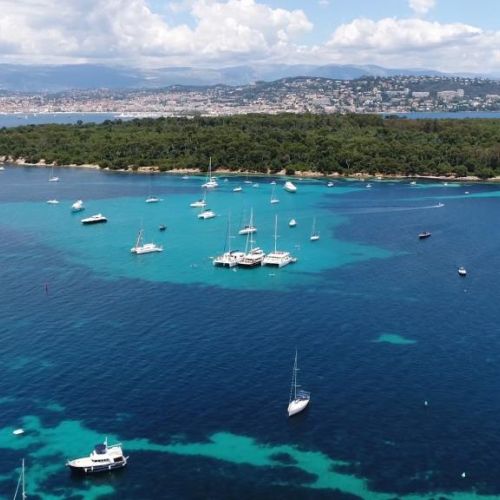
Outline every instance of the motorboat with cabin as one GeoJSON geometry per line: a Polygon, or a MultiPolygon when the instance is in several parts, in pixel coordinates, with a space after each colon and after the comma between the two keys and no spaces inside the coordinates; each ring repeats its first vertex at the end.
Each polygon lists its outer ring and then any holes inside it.
{"type": "Polygon", "coordinates": [[[430,237],[431,236],[431,232],[425,231],[420,233],[419,233],[418,237],[420,238],[418,239],[426,239],[430,237]]]}
{"type": "Polygon", "coordinates": [[[463,277],[464,277],[468,274],[467,273],[466,269],[462,266],[461,265],[458,269],[458,274],[463,277]]]}
{"type": "Polygon", "coordinates": [[[66,464],[71,470],[87,474],[103,472],[109,471],[126,467],[129,457],[125,456],[120,443],[112,445],[108,445],[106,438],[103,444],[97,444],[91,454],[87,457],[80,458],[69,460],[66,464]]]}
{"type": "Polygon", "coordinates": [[[284,190],[291,193],[296,193],[297,191],[297,187],[290,181],[286,181],[284,185],[284,190]]]}
{"type": "Polygon", "coordinates": [[[87,218],[81,219],[81,223],[85,225],[95,224],[100,223],[105,223],[107,222],[107,218],[103,215],[99,213],[91,216],[87,218]]]}
{"type": "Polygon", "coordinates": [[[288,225],[292,228],[297,226],[297,223],[295,219],[293,217],[291,220],[290,218],[288,225]]]}

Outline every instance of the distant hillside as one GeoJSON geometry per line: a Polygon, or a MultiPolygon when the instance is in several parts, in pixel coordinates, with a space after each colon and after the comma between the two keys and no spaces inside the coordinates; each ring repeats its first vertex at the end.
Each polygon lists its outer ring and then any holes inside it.
{"type": "Polygon", "coordinates": [[[262,64],[250,66],[236,66],[217,69],[205,68],[178,67],[151,69],[145,70],[137,68],[116,67],[90,64],[53,66],[49,65],[28,66],[22,65],[0,64],[0,91],[49,92],[56,92],[75,89],[95,89],[106,88],[111,89],[160,88],[172,85],[205,86],[220,84],[233,85],[244,85],[258,81],[273,81],[283,78],[300,76],[350,80],[365,76],[373,76],[384,77],[398,75],[413,75],[446,76],[434,70],[412,69],[389,69],[373,65],[358,66],[354,65],[279,65],[262,64]]]}

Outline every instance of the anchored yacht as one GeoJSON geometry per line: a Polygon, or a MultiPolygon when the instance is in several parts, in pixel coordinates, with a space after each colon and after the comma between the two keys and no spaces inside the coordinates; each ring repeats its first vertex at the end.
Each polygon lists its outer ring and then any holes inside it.
{"type": "Polygon", "coordinates": [[[120,443],[108,446],[107,437],[103,444],[97,444],[89,456],[68,461],[66,465],[75,471],[85,473],[95,473],[108,471],[121,468],[126,466],[129,457],[124,456],[121,445],[120,443]]]}

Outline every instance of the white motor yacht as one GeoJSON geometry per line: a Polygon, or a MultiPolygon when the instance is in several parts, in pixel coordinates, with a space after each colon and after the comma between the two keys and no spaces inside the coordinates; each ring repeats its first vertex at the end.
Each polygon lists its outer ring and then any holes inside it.
{"type": "Polygon", "coordinates": [[[203,199],[201,199],[191,203],[190,206],[190,207],[197,208],[202,208],[206,206],[206,201],[203,199]]]}
{"type": "Polygon", "coordinates": [[[57,199],[56,199],[49,199],[48,201],[47,199],[47,204],[55,205],[60,203],[59,202],[57,199]]]}
{"type": "Polygon", "coordinates": [[[150,196],[144,201],[147,203],[157,203],[161,201],[161,199],[155,196],[150,196]]]}
{"type": "Polygon", "coordinates": [[[85,225],[101,223],[105,223],[107,222],[107,218],[103,215],[99,213],[91,216],[87,218],[81,219],[81,223],[85,225]]]}
{"type": "Polygon", "coordinates": [[[242,187],[240,186],[236,186],[238,187],[233,188],[233,192],[242,192],[242,187]]]}
{"type": "Polygon", "coordinates": [[[135,245],[130,249],[131,253],[137,254],[137,255],[163,251],[163,247],[155,244],[156,243],[144,243],[144,231],[141,229],[139,232],[137,240],[135,245]]]}
{"type": "Polygon", "coordinates": [[[284,190],[291,193],[296,193],[297,191],[297,187],[290,181],[286,181],[284,185],[284,190]]]}
{"type": "Polygon", "coordinates": [[[126,466],[129,457],[124,456],[122,448],[120,443],[108,446],[106,438],[103,444],[96,445],[93,451],[88,457],[78,458],[73,460],[69,460],[66,465],[75,471],[85,473],[95,473],[108,471],[121,468],[126,466]]]}
{"type": "Polygon", "coordinates": [[[290,218],[289,224],[288,222],[289,227],[294,228],[292,227],[296,227],[297,223],[295,219],[293,217],[291,220],[290,218]]]}
{"type": "Polygon", "coordinates": [[[464,278],[467,274],[467,272],[465,268],[461,266],[461,267],[458,268],[458,273],[460,276],[464,276],[464,278]]]}

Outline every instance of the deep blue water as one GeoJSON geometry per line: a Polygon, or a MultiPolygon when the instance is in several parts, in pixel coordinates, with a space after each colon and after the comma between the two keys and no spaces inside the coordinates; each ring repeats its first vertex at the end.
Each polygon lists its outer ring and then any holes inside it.
{"type": "MultiPolygon", "coordinates": [[[[29,498],[245,498],[487,498],[500,497],[500,343],[498,310],[500,254],[500,190],[497,185],[390,182],[339,182],[331,189],[322,181],[302,181],[295,196],[278,189],[281,203],[271,207],[269,179],[259,177],[256,189],[234,177],[209,196],[209,205],[220,215],[211,221],[199,221],[188,203],[199,197],[202,179],[110,173],[78,169],[59,169],[60,183],[47,183],[47,169],[8,166],[0,174],[0,343],[0,498],[12,498],[22,457],[26,459],[29,498]],[[213,268],[209,258],[223,249],[229,213],[235,229],[247,218],[251,206],[255,211],[258,245],[271,249],[274,213],[279,214],[279,245],[298,255],[298,263],[279,270],[232,271],[213,268]],[[131,461],[124,471],[88,478],[73,477],[64,467],[65,460],[86,454],[105,437],[121,441],[131,461]],[[299,351],[300,381],[312,394],[312,404],[303,414],[288,420],[286,410],[295,347],[299,351]],[[136,257],[128,252],[141,225],[147,237],[165,245],[164,253],[136,257]],[[84,227],[68,207],[80,197],[87,205],[86,216],[100,211],[110,218],[107,225],[84,227]],[[312,217],[321,231],[320,242],[309,242],[312,217]],[[151,192],[163,197],[160,204],[143,203],[151,192]],[[432,232],[431,238],[420,242],[416,235],[424,229],[432,232]],[[299,227],[290,230],[285,223],[293,215],[299,227]],[[466,279],[456,274],[460,264],[469,270],[466,279]],[[27,430],[21,437],[11,435],[18,426],[27,430]],[[53,196],[61,201],[57,207],[45,204],[53,196]],[[163,234],[156,230],[162,221],[169,226],[163,234]],[[231,192],[241,182],[243,193],[231,192]]],[[[244,240],[236,236],[231,245],[242,247],[244,240]]]]}

